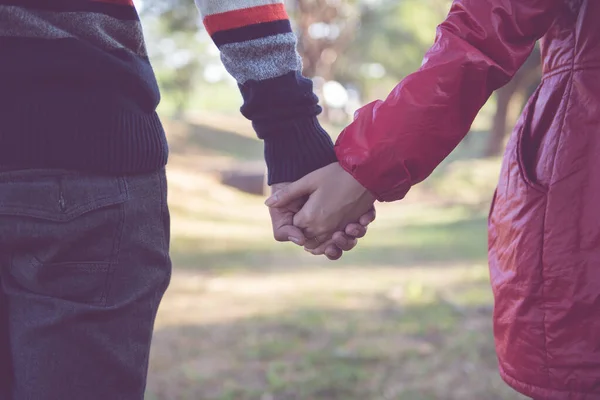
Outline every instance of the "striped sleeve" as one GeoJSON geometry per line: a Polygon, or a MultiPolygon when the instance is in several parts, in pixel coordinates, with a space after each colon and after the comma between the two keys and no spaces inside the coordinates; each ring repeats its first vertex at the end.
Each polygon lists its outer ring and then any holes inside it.
{"type": "Polygon", "coordinates": [[[302,76],[302,62],[297,50],[297,39],[292,30],[288,15],[281,0],[196,0],[205,28],[220,51],[222,61],[226,69],[237,80],[244,102],[240,112],[251,121],[257,134],[265,143],[265,157],[269,172],[269,184],[294,181],[311,172],[336,160],[331,139],[317,121],[317,116],[321,111],[317,97],[313,92],[312,81],[302,76]]]}

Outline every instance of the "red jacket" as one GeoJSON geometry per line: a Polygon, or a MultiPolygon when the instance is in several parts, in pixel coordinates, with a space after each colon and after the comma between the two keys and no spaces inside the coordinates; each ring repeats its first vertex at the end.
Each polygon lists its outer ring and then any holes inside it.
{"type": "Polygon", "coordinates": [[[530,54],[536,40],[542,37],[543,77],[541,84],[529,102],[508,144],[489,220],[489,256],[491,280],[495,296],[494,329],[501,374],[505,381],[520,392],[537,400],[554,399],[584,400],[600,399],[600,0],[455,0],[447,20],[440,25],[435,43],[426,56],[421,69],[401,82],[385,101],[372,102],[358,111],[355,120],[341,135],[335,147],[341,165],[382,201],[400,200],[413,185],[426,178],[463,138],[477,113],[494,90],[507,83],[530,54]]]}

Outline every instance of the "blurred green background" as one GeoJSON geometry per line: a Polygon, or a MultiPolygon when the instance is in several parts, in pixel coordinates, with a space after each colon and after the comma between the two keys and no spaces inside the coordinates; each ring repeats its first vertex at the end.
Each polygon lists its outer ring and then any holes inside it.
{"type": "MultiPolygon", "coordinates": [[[[147,394],[148,400],[485,400],[522,398],[504,385],[497,374],[491,324],[492,302],[486,263],[486,218],[505,140],[526,99],[539,81],[539,55],[536,51],[510,84],[498,91],[480,113],[469,136],[427,181],[415,187],[403,202],[378,206],[378,219],[356,249],[335,263],[309,255],[291,244],[278,244],[272,239],[268,212],[263,203],[265,195],[262,143],[256,139],[248,121],[239,116],[241,98],[236,85],[222,67],[217,50],[206,34],[192,0],[146,0],[136,3],[141,14],[150,53],[164,97],[160,108],[171,146],[169,170],[174,275],[157,320],[147,394]]],[[[417,69],[451,3],[444,0],[293,0],[287,2],[298,38],[306,75],[312,78],[325,110],[320,119],[334,138],[355,112],[364,103],[383,97],[406,75],[417,69]]]]}

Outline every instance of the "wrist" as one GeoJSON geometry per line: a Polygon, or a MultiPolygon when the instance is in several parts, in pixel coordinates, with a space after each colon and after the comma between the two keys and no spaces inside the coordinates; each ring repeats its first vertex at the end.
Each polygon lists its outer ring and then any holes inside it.
{"type": "Polygon", "coordinates": [[[293,182],[318,169],[337,161],[332,140],[320,125],[316,117],[310,117],[288,121],[285,126],[280,123],[281,129],[278,134],[270,135],[264,139],[265,145],[265,158],[268,170],[268,184],[272,185],[287,182],[293,182]]]}

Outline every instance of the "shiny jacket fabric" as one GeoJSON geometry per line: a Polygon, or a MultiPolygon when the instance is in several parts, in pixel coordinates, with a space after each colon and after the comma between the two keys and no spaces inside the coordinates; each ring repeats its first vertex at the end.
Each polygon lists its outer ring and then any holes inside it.
{"type": "Polygon", "coordinates": [[[501,376],[516,390],[537,400],[555,399],[584,400],[600,399],[600,0],[455,0],[448,17],[439,27],[435,43],[427,54],[420,70],[404,79],[385,100],[371,103],[359,110],[354,121],[339,137],[335,150],[342,166],[382,201],[402,199],[411,186],[426,178],[463,138],[477,113],[493,91],[507,83],[530,54],[535,42],[542,37],[543,76],[542,83],[530,100],[508,144],[489,220],[489,257],[491,281],[495,296],[494,331],[501,376]]]}

